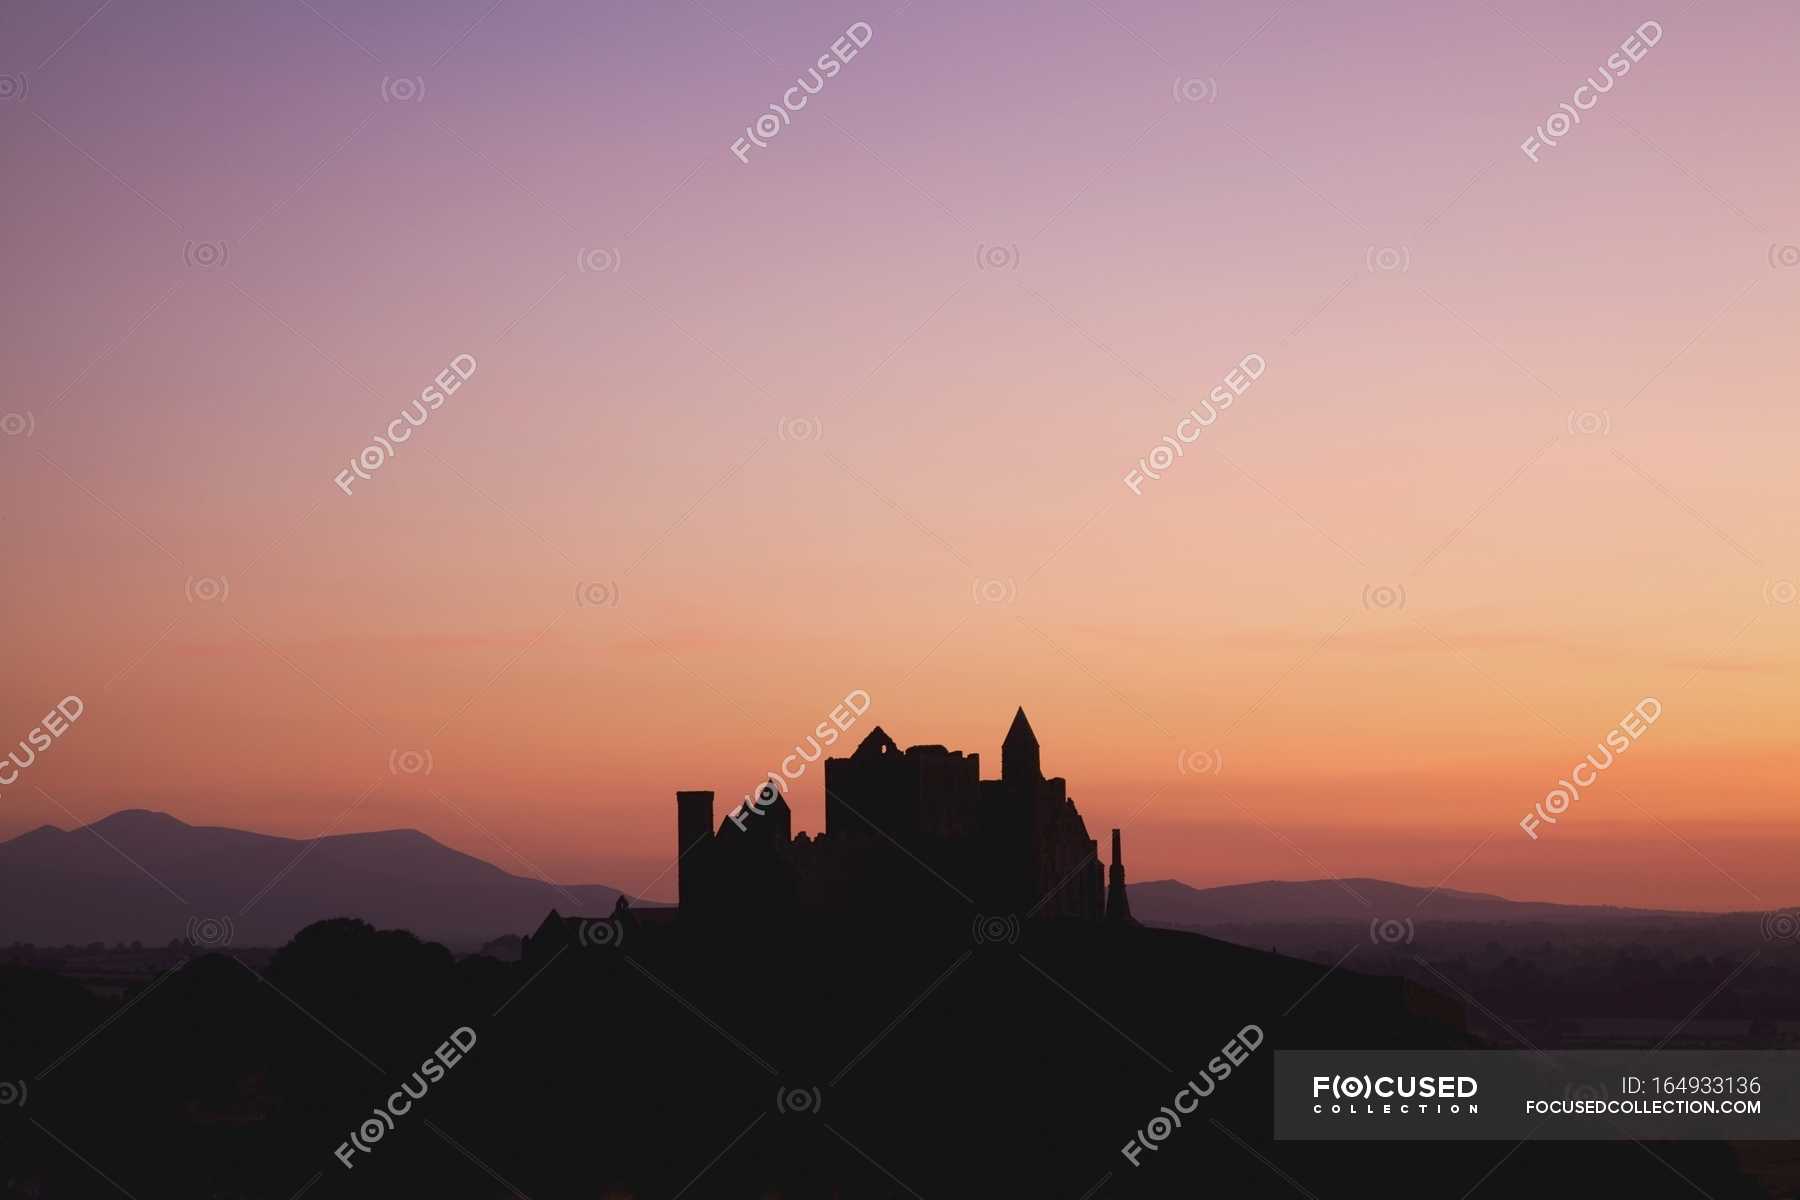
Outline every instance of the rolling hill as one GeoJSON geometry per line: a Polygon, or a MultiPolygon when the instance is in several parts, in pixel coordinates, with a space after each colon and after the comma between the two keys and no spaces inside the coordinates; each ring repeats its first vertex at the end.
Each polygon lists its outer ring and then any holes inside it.
{"type": "Polygon", "coordinates": [[[1414,917],[1440,922],[1594,922],[1703,918],[1711,915],[1673,911],[1516,901],[1485,893],[1415,887],[1375,879],[1357,878],[1339,880],[1267,881],[1198,889],[1171,879],[1129,885],[1131,912],[1141,922],[1172,927],[1203,929],[1230,926],[1358,922],[1414,917]]]}
{"type": "Polygon", "coordinates": [[[560,886],[508,873],[486,861],[452,850],[415,829],[366,832],[299,840],[225,828],[192,826],[160,811],[124,810],[72,831],[46,825],[0,844],[0,943],[29,942],[45,945],[140,941],[155,946],[183,937],[206,944],[279,945],[310,922],[336,916],[357,916],[381,928],[404,928],[426,938],[470,948],[497,936],[532,932],[550,909],[596,915],[610,912],[619,891],[599,885],[560,886]]]}

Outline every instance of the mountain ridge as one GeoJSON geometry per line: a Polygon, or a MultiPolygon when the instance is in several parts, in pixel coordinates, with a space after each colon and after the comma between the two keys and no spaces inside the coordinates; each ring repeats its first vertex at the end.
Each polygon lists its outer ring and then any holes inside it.
{"type": "Polygon", "coordinates": [[[1294,881],[1272,880],[1199,888],[1169,878],[1130,884],[1132,914],[1145,923],[1197,929],[1237,925],[1385,920],[1412,917],[1442,921],[1576,921],[1701,920],[1731,915],[1668,909],[1648,909],[1611,905],[1581,905],[1512,899],[1489,893],[1421,887],[1365,877],[1294,881]]]}
{"type": "MultiPolygon", "coordinates": [[[[131,808],[67,829],[45,824],[0,843],[0,941],[50,945],[135,941],[158,945],[193,934],[196,923],[238,945],[279,945],[312,921],[347,915],[461,948],[532,932],[552,908],[569,916],[608,914],[621,891],[602,884],[563,885],[510,873],[492,862],[447,846],[420,830],[403,827],[298,839],[215,825],[193,825],[160,810],[131,808]]],[[[1608,905],[1566,905],[1442,887],[1430,889],[1361,876],[1340,879],[1264,880],[1199,888],[1171,878],[1129,884],[1132,912],[1144,924],[1199,930],[1270,924],[1367,922],[1412,917],[1442,921],[1601,921],[1698,920],[1729,915],[1608,905]]]]}
{"type": "Polygon", "coordinates": [[[472,947],[504,935],[530,933],[552,908],[582,915],[605,915],[621,893],[607,884],[563,885],[513,874],[484,859],[453,849],[417,829],[399,828],[297,839],[222,826],[191,825],[165,812],[126,808],[70,830],[47,824],[0,843],[0,943],[24,942],[51,945],[136,941],[157,946],[182,937],[212,945],[280,945],[314,921],[341,916],[358,917],[382,928],[403,928],[456,947],[472,947]]]}

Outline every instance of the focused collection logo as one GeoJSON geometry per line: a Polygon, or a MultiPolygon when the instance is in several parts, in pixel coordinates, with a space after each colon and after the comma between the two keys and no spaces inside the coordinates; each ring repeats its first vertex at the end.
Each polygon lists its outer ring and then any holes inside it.
{"type": "Polygon", "coordinates": [[[1351,1116],[1474,1115],[1480,1111],[1474,1100],[1479,1090],[1478,1080],[1468,1075],[1332,1075],[1313,1075],[1311,1087],[1312,1112],[1317,1115],[1351,1116]]]}

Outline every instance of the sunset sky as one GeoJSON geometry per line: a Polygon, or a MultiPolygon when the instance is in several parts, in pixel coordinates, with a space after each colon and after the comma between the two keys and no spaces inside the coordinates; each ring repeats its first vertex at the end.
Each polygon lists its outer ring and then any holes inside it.
{"type": "MultiPolygon", "coordinates": [[[[1799,665],[1800,167],[1767,133],[1800,121],[1793,4],[1227,3],[576,4],[521,0],[32,3],[0,10],[0,194],[5,663],[0,759],[70,694],[86,712],[0,792],[0,838],[135,807],[292,837],[410,826],[517,873],[674,897],[675,790],[715,789],[721,814],[856,688],[873,702],[853,729],[980,752],[988,777],[1020,704],[1097,838],[1121,825],[1131,877],[1209,884],[1341,874],[1561,901],[1747,910],[1800,902],[1795,673],[1799,665]],[[1518,822],[1647,696],[1663,715],[1535,841],[1518,822]],[[1662,35],[1536,162],[1520,146],[1650,20],[1662,35]],[[872,36],[763,147],[731,148],[859,20],[872,36]],[[461,354],[476,368],[369,477],[333,482],[461,354]],[[1163,470],[1149,455],[1250,354],[1267,369],[1163,470]]],[[[823,825],[822,770],[794,786],[797,829],[823,825]]]]}

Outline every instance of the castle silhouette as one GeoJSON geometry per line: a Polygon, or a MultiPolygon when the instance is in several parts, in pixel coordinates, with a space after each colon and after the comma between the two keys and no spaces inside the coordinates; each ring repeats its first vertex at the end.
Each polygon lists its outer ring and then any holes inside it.
{"type": "MultiPolygon", "coordinates": [[[[715,824],[714,791],[677,791],[678,908],[632,908],[622,896],[610,920],[639,924],[698,926],[741,922],[748,908],[762,915],[807,914],[864,919],[969,909],[1013,923],[1027,919],[1131,923],[1119,831],[1112,830],[1110,878],[1104,877],[1097,847],[1062,778],[1044,777],[1038,741],[1021,707],[1003,740],[1000,779],[981,779],[979,756],[933,744],[902,748],[877,725],[848,757],[825,759],[825,830],[816,837],[792,831],[792,814],[779,782],[772,778],[715,824]]],[[[552,911],[526,944],[529,958],[577,940],[596,920],[552,911]]]]}

